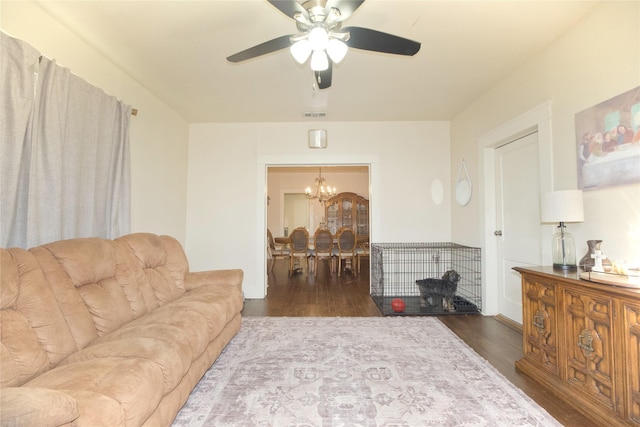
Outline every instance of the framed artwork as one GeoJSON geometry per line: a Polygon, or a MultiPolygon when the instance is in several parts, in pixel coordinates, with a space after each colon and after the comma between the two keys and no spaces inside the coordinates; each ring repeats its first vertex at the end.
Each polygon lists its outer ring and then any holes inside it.
{"type": "Polygon", "coordinates": [[[578,163],[578,181],[579,189],[590,190],[606,187],[640,182],[640,86],[596,105],[575,115],[578,163]]]}

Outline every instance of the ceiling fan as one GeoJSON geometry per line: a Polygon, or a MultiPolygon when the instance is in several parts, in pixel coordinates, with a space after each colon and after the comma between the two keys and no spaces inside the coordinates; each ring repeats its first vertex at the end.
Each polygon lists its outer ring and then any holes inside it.
{"type": "Polygon", "coordinates": [[[295,60],[303,65],[311,57],[311,66],[319,89],[331,87],[333,63],[339,63],[344,57],[349,47],[359,49],[392,54],[414,56],[422,45],[418,42],[371,29],[359,27],[342,27],[342,22],[361,6],[364,0],[286,0],[267,0],[275,7],[283,13],[295,20],[300,34],[286,35],[270,40],[227,57],[228,61],[236,63],[284,49],[289,47],[295,60]]]}

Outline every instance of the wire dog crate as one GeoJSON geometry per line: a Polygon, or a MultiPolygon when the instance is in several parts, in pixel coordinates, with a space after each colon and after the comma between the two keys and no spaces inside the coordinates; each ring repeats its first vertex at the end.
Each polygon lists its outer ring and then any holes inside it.
{"type": "MultiPolygon", "coordinates": [[[[481,249],[447,242],[435,242],[433,243],[371,243],[371,295],[383,315],[423,315],[476,313],[482,310],[481,265],[481,249]],[[455,270],[459,276],[456,284],[443,279],[443,275],[450,270],[455,270]]],[[[456,277],[448,275],[444,278],[456,277]]]]}

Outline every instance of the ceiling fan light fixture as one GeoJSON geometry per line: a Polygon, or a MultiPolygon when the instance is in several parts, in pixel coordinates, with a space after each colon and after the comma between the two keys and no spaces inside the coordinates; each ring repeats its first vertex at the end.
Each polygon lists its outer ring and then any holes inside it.
{"type": "Polygon", "coordinates": [[[312,50],[316,52],[325,50],[329,41],[329,36],[327,31],[324,27],[320,26],[316,26],[309,32],[308,36],[308,40],[310,44],[312,50]]]}
{"type": "Polygon", "coordinates": [[[347,52],[348,48],[347,44],[340,40],[331,38],[328,43],[326,51],[331,59],[334,63],[340,63],[344,58],[347,52]]]}
{"type": "Polygon", "coordinates": [[[329,67],[329,63],[327,55],[324,51],[314,51],[311,56],[311,69],[314,71],[326,71],[329,67]]]}
{"type": "Polygon", "coordinates": [[[364,0],[265,0],[289,18],[293,19],[298,30],[297,34],[281,36],[264,42],[227,57],[227,61],[234,63],[240,62],[282,50],[289,49],[295,60],[301,65],[310,60],[311,68],[314,72],[314,89],[325,89],[331,87],[332,80],[333,64],[342,62],[350,47],[362,50],[397,55],[414,56],[420,49],[421,43],[372,29],[361,27],[342,27],[343,21],[350,17],[364,2],[364,0]]]}
{"type": "Polygon", "coordinates": [[[300,64],[304,64],[307,60],[311,54],[312,50],[309,41],[304,39],[298,41],[291,45],[290,51],[295,60],[300,64]]]}
{"type": "Polygon", "coordinates": [[[326,24],[330,26],[334,24],[339,24],[340,18],[341,20],[341,15],[340,11],[336,8],[331,8],[325,20],[326,24]]]}
{"type": "Polygon", "coordinates": [[[293,19],[298,23],[304,26],[308,26],[311,25],[307,17],[300,12],[298,12],[293,15],[293,19]]]}

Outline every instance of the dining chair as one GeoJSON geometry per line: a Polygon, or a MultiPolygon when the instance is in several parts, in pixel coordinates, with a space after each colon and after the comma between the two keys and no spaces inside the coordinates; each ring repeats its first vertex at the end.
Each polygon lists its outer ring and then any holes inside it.
{"type": "Polygon", "coordinates": [[[334,248],[333,236],[331,232],[328,228],[318,228],[314,234],[314,276],[317,276],[318,264],[319,259],[321,258],[330,260],[330,272],[334,272],[334,257],[333,246],[334,248]]]}
{"type": "Polygon", "coordinates": [[[294,269],[294,261],[303,259],[306,263],[305,275],[308,276],[309,258],[309,235],[307,230],[303,227],[299,227],[294,229],[289,236],[290,240],[290,251],[289,274],[290,278],[292,276],[294,269]]]}
{"type": "Polygon", "coordinates": [[[267,228],[267,240],[268,244],[267,248],[269,259],[271,259],[271,263],[269,271],[272,271],[275,264],[276,259],[280,258],[285,259],[290,258],[290,250],[285,247],[276,247],[274,238],[270,230],[267,228]]]}
{"type": "Polygon", "coordinates": [[[337,236],[338,252],[338,276],[341,276],[342,266],[342,260],[350,260],[351,269],[354,275],[357,275],[356,260],[356,236],[353,230],[349,228],[341,228],[338,232],[337,236]]]}
{"type": "Polygon", "coordinates": [[[357,246],[356,247],[357,269],[357,273],[360,274],[361,270],[361,258],[365,257],[369,258],[370,256],[370,250],[368,241],[366,242],[358,242],[357,246]]]}

